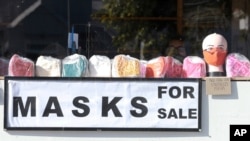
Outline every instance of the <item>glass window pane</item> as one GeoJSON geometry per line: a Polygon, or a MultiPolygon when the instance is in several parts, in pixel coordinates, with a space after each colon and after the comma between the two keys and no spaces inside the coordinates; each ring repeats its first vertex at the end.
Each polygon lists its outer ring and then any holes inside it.
{"type": "Polygon", "coordinates": [[[239,1],[235,0],[157,0],[85,0],[14,0],[8,1],[4,0],[0,0],[0,47],[1,59],[8,61],[13,54],[18,54],[29,58],[35,61],[39,55],[48,55],[61,59],[73,53],[78,53],[84,55],[89,58],[94,54],[105,55],[111,58],[119,54],[126,54],[140,59],[147,60],[160,56],[173,56],[182,61],[185,56],[192,55],[203,57],[201,47],[204,37],[211,33],[220,33],[227,39],[229,52],[236,52],[241,53],[249,58],[250,54],[249,43],[250,39],[249,32],[249,23],[250,5],[248,0],[243,0],[239,1]],[[73,37],[68,33],[78,33],[78,39],[76,49],[72,48],[69,42],[73,37]]]}

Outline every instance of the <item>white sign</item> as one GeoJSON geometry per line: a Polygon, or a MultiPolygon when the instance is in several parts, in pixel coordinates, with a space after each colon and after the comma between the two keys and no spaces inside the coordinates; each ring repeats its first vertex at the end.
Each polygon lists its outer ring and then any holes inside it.
{"type": "Polygon", "coordinates": [[[201,109],[200,80],[196,79],[175,80],[159,79],[139,79],[133,78],[129,79],[89,78],[39,78],[5,77],[5,120],[4,125],[6,129],[32,129],[36,128],[40,129],[60,129],[95,130],[169,130],[200,131],[201,127],[201,109]]]}

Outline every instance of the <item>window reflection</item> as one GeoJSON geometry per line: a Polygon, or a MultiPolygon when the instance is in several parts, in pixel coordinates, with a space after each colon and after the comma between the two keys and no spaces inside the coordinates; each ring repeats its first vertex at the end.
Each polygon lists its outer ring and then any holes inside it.
{"type": "Polygon", "coordinates": [[[202,57],[201,50],[201,43],[205,36],[211,33],[216,32],[221,34],[227,39],[229,52],[238,52],[250,57],[249,40],[250,42],[249,31],[249,0],[244,0],[240,1],[234,0],[168,0],[135,0],[103,0],[52,0],[14,0],[10,1],[0,0],[0,46],[1,58],[7,60],[15,53],[25,56],[35,61],[39,55],[48,55],[59,58],[63,58],[73,52],[68,47],[68,36],[73,27],[75,33],[79,34],[77,53],[85,55],[88,58],[95,54],[105,55],[111,58],[118,54],[126,54],[144,60],[148,60],[158,56],[162,56],[170,55],[183,60],[183,57],[190,55],[196,55],[202,57]]]}

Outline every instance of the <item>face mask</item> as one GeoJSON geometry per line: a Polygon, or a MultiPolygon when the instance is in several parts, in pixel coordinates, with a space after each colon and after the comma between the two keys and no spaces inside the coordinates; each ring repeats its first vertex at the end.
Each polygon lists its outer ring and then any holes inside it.
{"type": "Polygon", "coordinates": [[[214,48],[208,51],[206,50],[203,51],[204,58],[207,64],[209,64],[215,66],[219,66],[224,64],[227,52],[226,51],[221,49],[214,48]]]}

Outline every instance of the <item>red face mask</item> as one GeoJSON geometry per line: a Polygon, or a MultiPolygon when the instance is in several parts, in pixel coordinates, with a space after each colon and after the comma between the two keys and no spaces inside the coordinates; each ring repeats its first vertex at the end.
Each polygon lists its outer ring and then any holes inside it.
{"type": "Polygon", "coordinates": [[[215,66],[219,66],[224,64],[227,53],[225,50],[216,48],[212,48],[214,49],[210,49],[208,52],[208,50],[204,50],[203,52],[204,58],[207,64],[215,66]]]}

